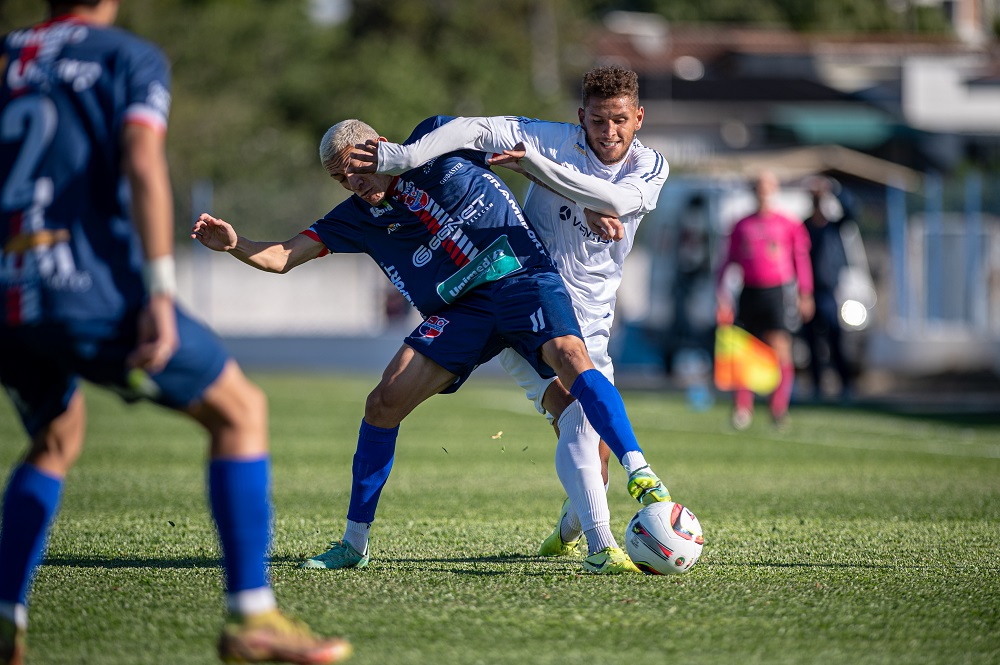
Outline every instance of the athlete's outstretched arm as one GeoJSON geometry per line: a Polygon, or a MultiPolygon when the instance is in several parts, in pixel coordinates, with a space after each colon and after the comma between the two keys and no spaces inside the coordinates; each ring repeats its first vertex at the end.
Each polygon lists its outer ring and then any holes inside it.
{"type": "Polygon", "coordinates": [[[254,241],[238,235],[232,224],[203,212],[192,228],[191,236],[210,249],[221,252],[227,252],[241,261],[262,271],[278,273],[284,273],[301,264],[318,257],[324,253],[325,247],[322,243],[302,234],[282,242],[262,241],[254,241]]]}
{"type": "Polygon", "coordinates": [[[518,147],[524,150],[524,155],[520,162],[525,171],[545,184],[552,190],[586,208],[615,217],[647,212],[655,206],[660,189],[667,177],[669,170],[667,163],[658,153],[650,151],[647,164],[642,165],[634,172],[616,182],[581,173],[547,158],[528,143],[518,147]]]}
{"type": "Polygon", "coordinates": [[[361,152],[351,157],[357,157],[368,166],[360,172],[374,172],[397,175],[421,165],[438,156],[458,150],[469,149],[492,153],[514,146],[519,140],[508,133],[506,137],[496,129],[504,127],[504,117],[457,117],[428,133],[412,143],[406,145],[384,142],[379,145],[370,140],[361,152]]]}
{"type": "Polygon", "coordinates": [[[537,133],[548,123],[534,122],[524,125],[518,118],[497,117],[458,117],[444,124],[412,143],[405,145],[388,142],[370,142],[358,147],[352,155],[362,166],[357,172],[399,174],[445,153],[461,149],[470,149],[499,154],[489,163],[501,166],[518,159],[526,172],[554,191],[584,207],[615,217],[647,212],[655,206],[659,191],[669,172],[666,160],[652,149],[642,156],[635,172],[615,182],[582,173],[555,161],[542,153],[544,134],[537,133]]]}

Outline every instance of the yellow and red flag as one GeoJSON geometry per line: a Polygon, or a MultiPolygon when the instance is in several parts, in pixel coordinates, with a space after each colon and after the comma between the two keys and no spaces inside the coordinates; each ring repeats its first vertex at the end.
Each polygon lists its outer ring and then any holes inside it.
{"type": "Polygon", "coordinates": [[[772,393],[780,381],[780,369],[777,357],[773,349],[765,343],[743,329],[733,325],[719,325],[716,330],[714,375],[716,388],[727,391],[743,388],[763,396],[772,393]]]}

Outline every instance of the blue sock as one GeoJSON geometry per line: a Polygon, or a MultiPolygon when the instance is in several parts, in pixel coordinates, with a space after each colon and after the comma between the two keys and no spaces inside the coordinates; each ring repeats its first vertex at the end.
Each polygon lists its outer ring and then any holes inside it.
{"type": "Polygon", "coordinates": [[[2,512],[2,529],[0,533],[0,602],[25,604],[32,573],[41,562],[49,529],[59,504],[63,481],[40,471],[32,465],[24,463],[15,468],[9,480],[4,497],[2,512]]]}
{"type": "Polygon", "coordinates": [[[589,369],[580,374],[570,388],[570,392],[580,403],[588,420],[620,462],[627,452],[634,451],[641,452],[620,394],[611,382],[598,369],[589,369]]]}
{"type": "Polygon", "coordinates": [[[360,429],[357,449],[353,461],[352,471],[353,475],[352,489],[347,519],[357,522],[371,523],[374,518],[380,494],[388,478],[393,462],[395,445],[399,427],[386,429],[370,425],[363,420],[360,429]]]}
{"type": "Polygon", "coordinates": [[[210,462],[208,471],[209,501],[222,546],[228,593],[234,593],[268,586],[266,570],[269,542],[271,508],[270,504],[269,457],[255,459],[215,459],[210,462]]]}

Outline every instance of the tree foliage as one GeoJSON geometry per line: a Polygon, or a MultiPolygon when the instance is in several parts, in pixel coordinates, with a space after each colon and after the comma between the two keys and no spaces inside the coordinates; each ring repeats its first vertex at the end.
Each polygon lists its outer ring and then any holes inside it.
{"type": "MultiPolygon", "coordinates": [[[[402,141],[420,120],[434,114],[469,115],[511,114],[573,120],[579,75],[592,63],[584,45],[588,25],[613,8],[655,12],[675,21],[717,20],[785,26],[797,29],[846,29],[877,30],[910,28],[877,0],[830,0],[819,4],[792,0],[628,0],[353,0],[347,21],[327,26],[310,18],[308,0],[128,0],[122,3],[119,24],[159,44],[172,62],[174,96],[168,145],[181,231],[194,212],[188,193],[197,181],[214,182],[215,212],[234,221],[247,235],[272,238],[296,232],[344,198],[345,192],[332,184],[318,164],[318,140],[329,125],[348,117],[363,118],[391,140],[402,141]]],[[[45,4],[39,0],[0,0],[0,31],[44,19],[45,4]]]]}
{"type": "Polygon", "coordinates": [[[615,10],[650,12],[660,14],[669,21],[696,23],[701,22],[718,22],[790,29],[797,31],[875,33],[898,32],[918,32],[939,33],[949,29],[941,7],[927,6],[915,0],[827,0],[823,2],[810,2],[802,0],[700,0],[694,3],[687,0],[586,0],[589,12],[596,15],[615,10]]]}

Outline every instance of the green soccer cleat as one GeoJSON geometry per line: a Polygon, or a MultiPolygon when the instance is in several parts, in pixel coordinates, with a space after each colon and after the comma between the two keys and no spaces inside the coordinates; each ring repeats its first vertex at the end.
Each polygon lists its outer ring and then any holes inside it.
{"type": "Polygon", "coordinates": [[[337,638],[316,637],[304,623],[286,616],[276,609],[246,618],[232,617],[227,621],[219,640],[218,647],[219,657],[225,662],[236,663],[279,662],[306,665],[317,665],[341,662],[351,656],[352,648],[347,641],[337,638]]]}
{"type": "Polygon", "coordinates": [[[644,505],[671,500],[670,493],[650,467],[646,465],[630,473],[627,489],[630,495],[644,505]]]}
{"type": "Polygon", "coordinates": [[[309,559],[300,564],[302,568],[323,569],[364,568],[369,562],[369,556],[367,551],[363,554],[359,553],[348,543],[342,540],[331,542],[331,547],[325,552],[309,559]]]}
{"type": "Polygon", "coordinates": [[[586,557],[583,563],[584,570],[591,573],[604,574],[641,573],[623,549],[610,546],[586,557]]]}
{"type": "Polygon", "coordinates": [[[554,530],[543,542],[539,550],[539,556],[553,557],[556,556],[579,556],[583,554],[582,541],[582,537],[570,542],[563,541],[561,535],[561,525],[570,508],[570,501],[568,497],[564,502],[561,509],[560,515],[554,530]]]}
{"type": "Polygon", "coordinates": [[[18,628],[14,622],[0,617],[0,665],[23,665],[26,632],[23,628],[18,628]]]}

